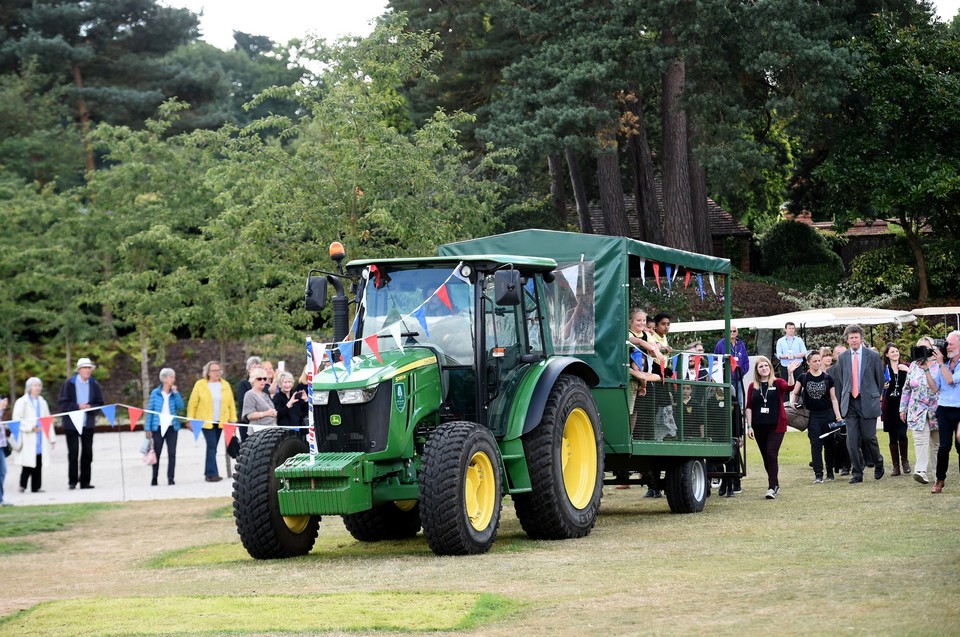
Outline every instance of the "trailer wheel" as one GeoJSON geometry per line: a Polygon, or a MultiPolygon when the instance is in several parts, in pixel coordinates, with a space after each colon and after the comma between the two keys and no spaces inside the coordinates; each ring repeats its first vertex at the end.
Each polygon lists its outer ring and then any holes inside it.
{"type": "Polygon", "coordinates": [[[306,443],[293,432],[277,428],[269,428],[253,434],[241,446],[234,482],[233,494],[235,523],[243,545],[249,554],[256,559],[275,559],[305,555],[309,553],[317,537],[320,517],[315,515],[297,516],[283,516],[280,511],[277,495],[281,482],[274,476],[274,470],[290,457],[309,451],[306,443]]]}
{"type": "Polygon", "coordinates": [[[437,555],[460,555],[484,553],[489,549],[495,539],[500,520],[502,502],[500,460],[498,447],[490,431],[476,423],[457,421],[441,425],[426,442],[422,459],[420,477],[420,520],[429,546],[437,555]]]}
{"type": "Polygon", "coordinates": [[[581,378],[562,373],[551,390],[540,425],[524,435],[522,440],[531,480],[532,492],[514,495],[515,509],[522,527],[532,539],[565,539],[585,536],[590,533],[596,522],[602,494],[603,470],[603,447],[598,412],[590,389],[581,378]]]}
{"type": "Polygon", "coordinates": [[[346,528],[356,540],[364,542],[405,539],[415,537],[421,528],[419,505],[416,501],[398,501],[376,506],[370,510],[342,516],[346,528]]]}
{"type": "Polygon", "coordinates": [[[702,511],[706,502],[708,483],[703,459],[691,459],[672,466],[667,472],[666,486],[665,491],[669,507],[673,513],[694,513],[702,511]]]}

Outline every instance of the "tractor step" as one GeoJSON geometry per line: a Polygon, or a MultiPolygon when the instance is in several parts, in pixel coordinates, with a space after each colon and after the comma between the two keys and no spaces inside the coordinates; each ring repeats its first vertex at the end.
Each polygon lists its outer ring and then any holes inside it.
{"type": "Polygon", "coordinates": [[[363,479],[363,466],[364,452],[343,453],[301,454],[290,458],[274,471],[282,486],[278,492],[278,500],[282,514],[286,516],[301,515],[348,514],[366,510],[372,507],[372,485],[363,479]]]}

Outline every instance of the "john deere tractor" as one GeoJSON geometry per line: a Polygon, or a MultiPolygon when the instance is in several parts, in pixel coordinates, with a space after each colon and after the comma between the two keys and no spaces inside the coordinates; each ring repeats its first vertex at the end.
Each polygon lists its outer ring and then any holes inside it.
{"type": "Polygon", "coordinates": [[[724,304],[726,330],[730,321],[730,261],[615,237],[528,230],[441,246],[438,257],[359,260],[307,278],[307,308],[323,310],[332,285],[333,343],[316,346],[312,359],[326,362],[313,378],[311,390],[313,438],[308,441],[294,431],[274,427],[254,434],[242,445],[234,490],[234,512],[241,540],[252,557],[263,559],[304,555],[312,549],[322,515],[341,515],[349,532],[360,541],[409,538],[421,531],[436,554],[473,554],[487,551],[496,537],[504,495],[509,495],[523,529],[531,538],[560,539],[586,536],[596,524],[606,469],[614,473],[608,484],[643,484],[664,493],[672,513],[695,513],[703,509],[710,488],[708,476],[721,474],[723,465],[739,453],[729,358],[670,352],[673,359],[661,382],[648,382],[642,393],[630,382],[631,347],[627,339],[631,289],[654,291],[694,283],[705,298],[704,279],[724,304]],[[687,368],[705,370],[688,381],[687,368]],[[715,276],[721,276],[720,294],[715,291],[715,276]]]}

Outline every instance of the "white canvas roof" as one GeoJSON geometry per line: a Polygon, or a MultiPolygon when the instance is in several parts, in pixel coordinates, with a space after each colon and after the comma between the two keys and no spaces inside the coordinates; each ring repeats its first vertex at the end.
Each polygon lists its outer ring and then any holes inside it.
{"type": "Polygon", "coordinates": [[[960,314],[960,306],[947,306],[945,307],[938,307],[916,308],[910,311],[913,314],[919,316],[940,315],[938,316],[956,315],[960,314]]]}
{"type": "MultiPolygon", "coordinates": [[[[850,308],[830,308],[793,312],[763,317],[733,318],[731,323],[741,329],[767,329],[782,330],[786,322],[792,321],[799,327],[813,328],[837,326],[843,326],[854,323],[861,325],[874,325],[890,323],[902,324],[916,321],[916,317],[913,313],[899,310],[888,310],[864,307],[854,307],[850,308]]],[[[670,333],[710,331],[724,331],[724,320],[717,320],[671,323],[670,333]]]]}

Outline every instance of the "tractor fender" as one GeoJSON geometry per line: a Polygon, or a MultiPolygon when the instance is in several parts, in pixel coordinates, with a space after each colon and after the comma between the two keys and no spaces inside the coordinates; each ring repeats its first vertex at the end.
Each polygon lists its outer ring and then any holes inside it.
{"type": "Polygon", "coordinates": [[[515,412],[511,417],[504,439],[509,440],[517,438],[535,429],[542,419],[548,397],[558,377],[564,373],[575,375],[583,379],[589,386],[594,387],[599,384],[599,376],[587,363],[575,357],[564,356],[551,358],[533,370],[533,377],[523,383],[528,388],[525,393],[522,388],[520,394],[528,393],[527,400],[515,400],[514,410],[522,410],[526,404],[525,414],[515,412]]]}

